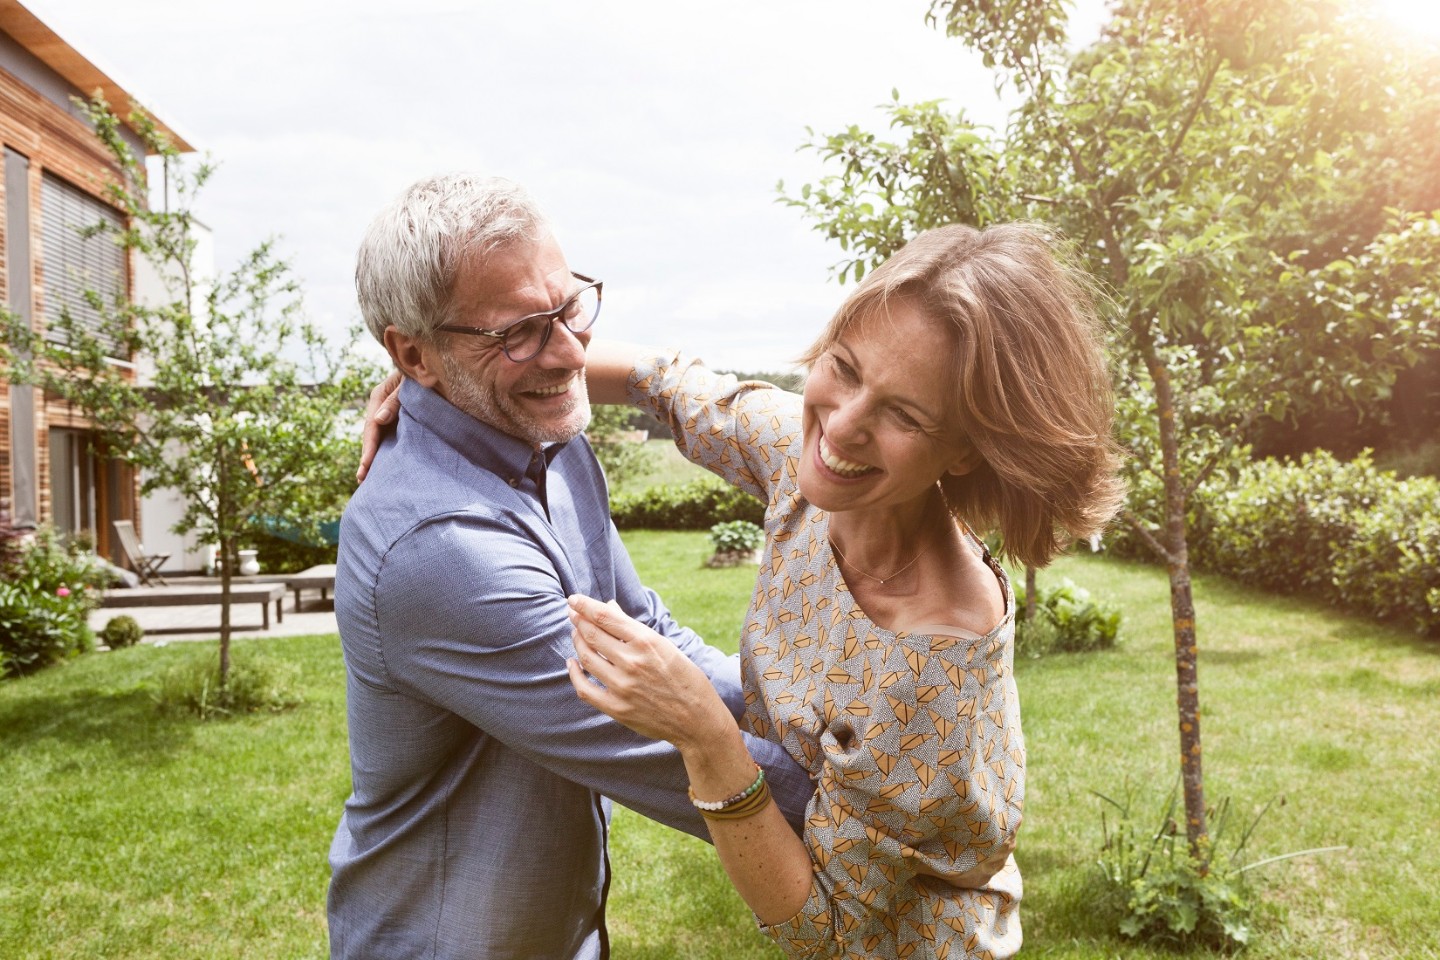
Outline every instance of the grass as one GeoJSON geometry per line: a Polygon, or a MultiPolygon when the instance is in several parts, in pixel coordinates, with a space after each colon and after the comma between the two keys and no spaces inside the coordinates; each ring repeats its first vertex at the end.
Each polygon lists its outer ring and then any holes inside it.
{"type": "MultiPolygon", "coordinates": [[[[237,639],[236,656],[260,648],[299,664],[306,704],[288,713],[202,724],[159,714],[150,698],[161,674],[182,652],[179,644],[93,655],[0,687],[0,776],[7,815],[0,819],[0,956],[129,958],[324,957],[325,854],[348,786],[343,707],[343,673],[337,641],[332,637],[237,639]]],[[[1228,793],[1243,812],[1283,795],[1257,831],[1253,857],[1340,843],[1347,851],[1267,867],[1255,873],[1272,905],[1250,958],[1440,958],[1440,754],[1432,743],[1440,724],[1440,646],[1297,600],[1271,597],[1214,579],[1197,580],[1207,785],[1212,802],[1228,793]]],[[[1107,931],[1088,883],[1099,840],[1099,803],[1089,791],[1119,792],[1126,780],[1149,787],[1156,808],[1175,778],[1174,682],[1165,576],[1160,570],[1101,558],[1067,558],[1044,576],[1065,576],[1125,609],[1121,646],[1114,651],[1022,661],[1016,666],[1029,752],[1026,819],[1017,856],[1025,876],[1026,958],[1174,958],[1176,953],[1137,947],[1107,931]]],[[[706,847],[620,810],[615,821],[610,922],[618,959],[777,957],[758,933],[706,847]]],[[[686,623],[733,650],[754,570],[706,570],[707,534],[638,532],[625,535],[642,573],[686,623]]]]}

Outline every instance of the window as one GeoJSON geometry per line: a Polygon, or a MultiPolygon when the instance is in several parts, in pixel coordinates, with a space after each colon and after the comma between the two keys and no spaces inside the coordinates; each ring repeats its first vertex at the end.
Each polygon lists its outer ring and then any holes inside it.
{"type": "Polygon", "coordinates": [[[122,462],[98,451],[95,435],[88,431],[66,428],[50,428],[48,432],[51,505],[51,522],[59,530],[71,536],[83,534],[91,538],[103,555],[114,551],[108,535],[112,519],[132,517],[131,511],[125,507],[130,486],[130,473],[122,462]]]}
{"type": "MultiPolygon", "coordinates": [[[[63,339],[58,324],[63,311],[67,311],[74,320],[93,331],[99,331],[102,315],[86,299],[86,291],[97,292],[107,304],[127,294],[127,251],[118,241],[117,231],[124,230],[124,218],[112,207],[47,172],[42,179],[42,213],[43,313],[50,340],[63,339]],[[91,233],[84,233],[103,223],[106,229],[91,233]]],[[[111,338],[105,341],[112,355],[120,355],[120,345],[111,338]]]]}
{"type": "Polygon", "coordinates": [[[68,534],[87,532],[93,535],[96,529],[96,482],[95,459],[88,434],[78,430],[51,428],[49,432],[49,443],[52,521],[57,529],[68,534]]]}

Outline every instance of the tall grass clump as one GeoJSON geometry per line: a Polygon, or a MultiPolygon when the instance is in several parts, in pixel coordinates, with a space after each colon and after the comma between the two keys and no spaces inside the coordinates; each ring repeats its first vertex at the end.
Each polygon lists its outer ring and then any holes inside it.
{"type": "Polygon", "coordinates": [[[284,711],[299,706],[303,701],[298,682],[299,670],[296,664],[251,651],[233,661],[226,682],[219,681],[218,650],[207,643],[166,670],[160,678],[156,700],[161,710],[173,714],[191,714],[204,721],[243,714],[284,711]]]}

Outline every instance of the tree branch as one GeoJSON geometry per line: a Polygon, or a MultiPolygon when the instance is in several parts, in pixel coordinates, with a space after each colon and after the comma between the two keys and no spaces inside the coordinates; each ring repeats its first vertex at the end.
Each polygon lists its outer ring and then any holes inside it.
{"type": "Polygon", "coordinates": [[[1199,487],[1235,447],[1248,430],[1255,418],[1255,411],[1248,411],[1239,424],[1233,425],[1229,435],[1220,448],[1210,455],[1207,461],[1196,474],[1189,485],[1184,490],[1184,498],[1187,503],[1199,487]]]}
{"type": "Polygon", "coordinates": [[[1161,543],[1156,534],[1141,518],[1127,508],[1119,514],[1130,529],[1154,552],[1168,565],[1173,564],[1174,560],[1173,554],[1161,543]]]}

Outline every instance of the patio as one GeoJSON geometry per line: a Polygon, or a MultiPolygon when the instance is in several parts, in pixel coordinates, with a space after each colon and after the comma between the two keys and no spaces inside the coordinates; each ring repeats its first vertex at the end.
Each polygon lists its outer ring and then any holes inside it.
{"type": "MultiPolygon", "coordinates": [[[[131,615],[145,631],[144,643],[214,639],[218,637],[222,610],[218,603],[193,603],[175,606],[123,606],[123,591],[116,590],[113,605],[91,611],[88,624],[98,632],[113,616],[131,615]]],[[[288,587],[283,599],[283,618],[270,614],[268,629],[263,626],[259,605],[253,602],[231,604],[232,635],[243,637],[269,637],[335,633],[337,629],[332,592],[326,589],[324,598],[317,597],[313,590],[303,593],[288,587]]],[[[171,576],[167,581],[175,587],[215,588],[219,586],[218,578],[171,576]]],[[[277,576],[237,577],[234,584],[276,583],[284,584],[287,578],[277,576]]],[[[136,588],[136,594],[143,593],[146,588],[136,588]]],[[[305,585],[318,588],[319,583],[305,585]]]]}

